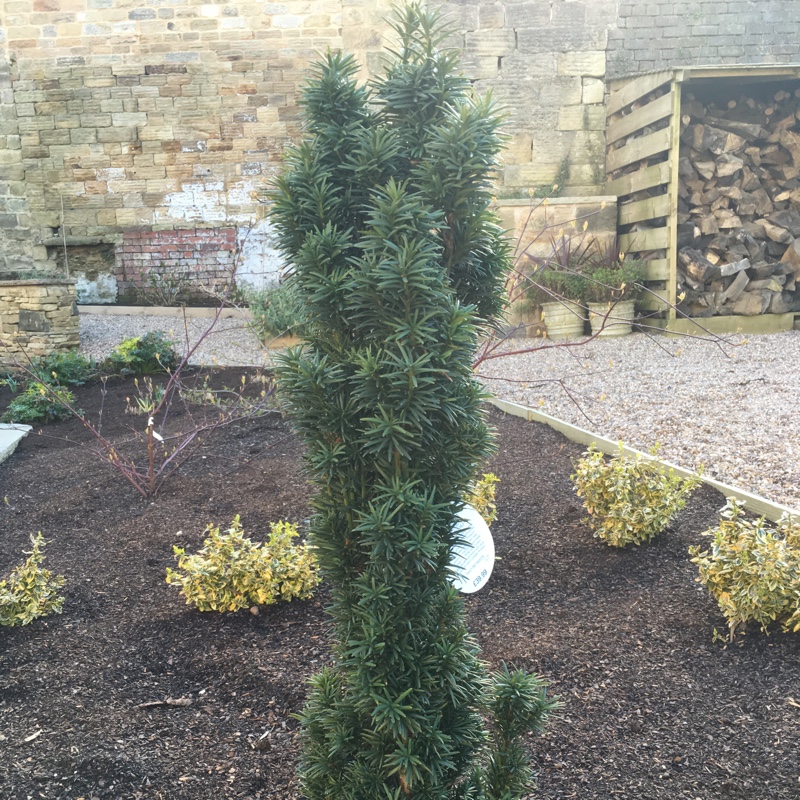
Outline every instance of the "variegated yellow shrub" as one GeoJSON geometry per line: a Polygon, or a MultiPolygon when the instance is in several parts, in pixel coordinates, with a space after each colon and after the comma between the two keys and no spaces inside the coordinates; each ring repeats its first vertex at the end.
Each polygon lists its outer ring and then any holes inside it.
{"type": "Polygon", "coordinates": [[[0,580],[0,626],[12,626],[28,624],[37,618],[53,613],[61,613],[64,600],[58,593],[65,583],[63,576],[53,576],[50,571],[42,567],[45,543],[40,531],[36,537],[31,536],[32,550],[27,552],[29,557],[24,563],[14,569],[8,579],[0,580]]]}
{"type": "Polygon", "coordinates": [[[490,528],[497,518],[497,509],[495,501],[496,485],[500,480],[494,473],[486,473],[471,486],[470,490],[464,497],[465,502],[475,508],[490,528]]]}
{"type": "Polygon", "coordinates": [[[717,527],[705,531],[702,535],[714,538],[709,549],[703,550],[699,545],[688,549],[699,569],[698,582],[702,582],[716,600],[728,622],[731,641],[738,626],[754,621],[765,631],[770,623],[779,621],[786,631],[800,631],[800,522],[782,519],[776,528],[768,527],[764,518],[749,520],[742,516],[743,505],[730,497],[721,513],[722,519],[717,527]]]}
{"type": "Polygon", "coordinates": [[[235,611],[246,607],[271,604],[281,600],[288,601],[294,598],[309,598],[319,581],[317,566],[313,553],[307,546],[294,544],[292,540],[298,536],[297,526],[286,522],[270,523],[271,533],[266,543],[255,543],[245,536],[238,514],[227,531],[221,533],[218,526],[209,525],[205,531],[206,536],[203,547],[194,555],[187,554],[183,548],[175,546],[173,550],[178,560],[178,570],[167,569],[166,583],[178,586],[187,603],[202,611],[235,611]]]}
{"type": "Polygon", "coordinates": [[[583,499],[583,504],[589,515],[588,522],[594,531],[594,535],[612,546],[623,547],[629,544],[639,545],[651,539],[666,528],[673,517],[683,509],[692,490],[700,484],[699,478],[679,478],[671,469],[665,474],[655,462],[639,457],[627,457],[621,444],[619,452],[607,462],[601,452],[592,445],[576,464],[575,473],[571,476],[577,495],[583,499]]]}

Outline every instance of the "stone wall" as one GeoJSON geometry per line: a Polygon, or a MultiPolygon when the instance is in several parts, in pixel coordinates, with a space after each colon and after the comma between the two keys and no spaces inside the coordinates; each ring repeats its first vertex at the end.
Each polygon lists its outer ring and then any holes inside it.
{"type": "Polygon", "coordinates": [[[68,280],[55,281],[41,280],[20,280],[16,281],[0,281],[0,362],[7,363],[15,359],[44,356],[54,352],[66,351],[79,346],[79,319],[76,305],[75,282],[68,280]]]}
{"type": "Polygon", "coordinates": [[[453,42],[463,48],[465,72],[475,77],[478,90],[490,90],[507,112],[507,132],[511,135],[498,188],[499,196],[527,196],[528,187],[549,188],[558,183],[558,193],[576,195],[600,193],[604,179],[605,140],[604,79],[606,72],[606,51],[609,29],[615,26],[618,0],[593,0],[585,2],[566,0],[509,0],[494,2],[442,3],[441,7],[461,31],[453,42]]]}
{"type": "MultiPolygon", "coordinates": [[[[263,191],[278,167],[284,146],[299,135],[298,93],[311,61],[328,46],[354,51],[364,64],[375,66],[389,1],[334,0],[261,3],[182,0],[15,0],[5,3],[0,18],[0,44],[14,63],[13,70],[0,68],[0,103],[12,103],[14,113],[1,129],[0,165],[11,163],[14,179],[24,183],[31,221],[0,214],[0,225],[41,246],[34,254],[41,259],[63,260],[63,236],[76,259],[69,273],[87,282],[80,255],[91,245],[117,245],[122,269],[128,266],[126,247],[147,247],[149,238],[132,245],[126,240],[130,232],[175,231],[184,251],[192,251],[197,228],[235,228],[242,256],[241,272],[258,284],[279,268],[268,225],[263,221],[263,191]]],[[[12,246],[2,245],[5,259],[18,260],[12,246]]],[[[161,256],[161,242],[154,236],[153,258],[161,256]]],[[[0,200],[10,190],[0,182],[0,200]]]]}
{"type": "Polygon", "coordinates": [[[608,57],[609,77],[687,65],[758,64],[800,63],[800,4],[795,0],[681,0],[677,2],[645,2],[620,0],[617,25],[609,31],[608,57]]]}
{"type": "MultiPolygon", "coordinates": [[[[175,243],[191,254],[198,228],[235,229],[241,275],[259,286],[276,276],[281,265],[264,212],[263,190],[278,168],[283,147],[299,134],[298,92],[317,53],[329,46],[353,51],[370,72],[378,65],[391,0],[289,0],[256,4],[235,0],[0,0],[0,272],[30,268],[58,270],[65,238],[71,273],[87,285],[97,260],[85,248],[115,246],[118,263],[107,266],[109,279],[130,266],[125,247],[153,247],[151,261],[161,256],[158,236],[133,240],[130,235],[175,231],[175,243]]],[[[800,3],[793,0],[697,0],[672,3],[614,0],[429,0],[450,15],[458,30],[452,41],[464,50],[464,67],[480,91],[491,90],[507,114],[510,139],[498,182],[498,196],[527,198],[530,188],[576,196],[602,193],[604,178],[605,78],[678,64],[800,61],[800,3]]]]}
{"type": "MultiPolygon", "coordinates": [[[[2,45],[2,36],[0,36],[0,273],[33,270],[35,250],[31,233],[31,224],[25,187],[23,161],[12,82],[12,66],[2,45]]],[[[37,254],[41,257],[45,254],[41,251],[37,254]]]]}

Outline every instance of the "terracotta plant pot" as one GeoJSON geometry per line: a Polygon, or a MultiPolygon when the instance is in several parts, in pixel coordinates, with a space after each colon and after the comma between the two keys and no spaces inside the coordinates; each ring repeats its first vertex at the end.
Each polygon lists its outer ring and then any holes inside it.
{"type": "Polygon", "coordinates": [[[588,305],[592,334],[601,337],[608,337],[626,335],[631,333],[631,324],[635,317],[633,300],[618,301],[614,304],[608,303],[589,303],[588,305]]]}
{"type": "Polygon", "coordinates": [[[556,340],[578,339],[584,335],[584,325],[586,318],[586,308],[572,301],[563,300],[555,302],[542,303],[542,315],[547,331],[547,337],[556,340]]]}

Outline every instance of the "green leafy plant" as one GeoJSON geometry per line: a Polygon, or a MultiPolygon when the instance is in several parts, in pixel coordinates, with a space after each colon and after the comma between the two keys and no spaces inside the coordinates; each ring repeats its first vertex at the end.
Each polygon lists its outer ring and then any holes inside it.
{"type": "Polygon", "coordinates": [[[417,4],[397,10],[393,24],[399,40],[384,73],[367,86],[357,84],[358,65],[351,56],[330,52],[313,69],[302,100],[306,139],[290,149],[272,201],[271,220],[309,314],[305,342],[282,357],[278,380],[284,407],[305,443],[309,473],[317,488],[309,536],[330,585],[334,665],[316,676],[302,715],[300,784],[307,800],[517,800],[529,783],[530,773],[520,736],[541,726],[553,706],[518,684],[518,696],[493,707],[500,678],[491,683],[466,626],[463,601],[451,583],[451,557],[459,539],[456,519],[477,470],[493,449],[482,405],[484,393],[471,368],[478,337],[496,324],[504,301],[503,284],[510,248],[490,207],[493,175],[501,146],[500,119],[491,102],[476,96],[458,68],[458,52],[439,48],[450,32],[417,4]],[[481,714],[507,713],[493,722],[499,738],[490,739],[481,714]],[[486,768],[495,765],[490,782],[486,768]]]}
{"type": "Polygon", "coordinates": [[[227,531],[221,533],[218,526],[208,525],[203,546],[196,554],[190,555],[177,545],[173,549],[178,561],[178,570],[167,569],[166,583],[178,586],[187,603],[202,611],[233,611],[256,605],[266,605],[295,598],[309,598],[319,581],[318,573],[313,553],[307,546],[292,543],[298,535],[296,526],[286,522],[272,523],[270,536],[266,543],[255,543],[245,536],[239,518],[237,514],[227,531]]]}
{"type": "MultiPolygon", "coordinates": [[[[692,490],[700,484],[699,477],[679,478],[671,469],[664,473],[656,463],[641,456],[632,457],[626,456],[620,443],[620,451],[607,462],[602,454],[593,444],[577,463],[571,479],[576,491],[589,515],[588,522],[594,531],[594,535],[612,546],[623,547],[629,544],[641,544],[648,541],[666,528],[673,517],[683,509],[692,490]]],[[[654,457],[658,451],[655,447],[650,454],[654,457]]]]}
{"type": "Polygon", "coordinates": [[[593,249],[582,268],[585,279],[585,298],[588,302],[607,303],[614,303],[624,300],[636,300],[641,296],[643,289],[642,282],[645,276],[644,261],[631,258],[620,252],[616,243],[604,248],[595,240],[593,249]]]}
{"type": "Polygon", "coordinates": [[[303,336],[308,324],[306,305],[295,282],[290,276],[279,285],[260,290],[251,290],[246,292],[245,297],[253,319],[251,324],[257,336],[263,340],[289,335],[303,336]]]}
{"type": "Polygon", "coordinates": [[[63,576],[53,576],[50,571],[42,567],[45,543],[40,531],[36,537],[31,536],[32,550],[27,552],[28,558],[23,564],[15,568],[7,579],[0,580],[0,626],[26,625],[35,619],[53,613],[61,613],[64,600],[58,593],[65,583],[63,576]]]}
{"type": "Polygon", "coordinates": [[[464,496],[465,502],[475,508],[489,527],[497,520],[497,509],[495,501],[496,487],[500,480],[494,473],[484,473],[480,479],[476,480],[464,496]]]}
{"type": "Polygon", "coordinates": [[[776,528],[768,527],[764,517],[752,521],[743,516],[743,505],[733,498],[728,498],[717,527],[705,531],[702,535],[712,538],[710,549],[703,549],[700,545],[688,548],[693,562],[698,565],[699,575],[696,580],[704,585],[717,602],[728,623],[730,641],[734,638],[737,628],[751,621],[758,623],[764,632],[772,622],[779,621],[785,631],[800,631],[800,522],[783,519],[776,528]]]}
{"type": "Polygon", "coordinates": [[[52,387],[40,382],[32,382],[11,401],[2,417],[2,421],[23,424],[43,424],[68,418],[72,412],[65,406],[74,404],[74,396],[69,390],[61,387],[52,387]]]}
{"type": "Polygon", "coordinates": [[[179,360],[173,343],[164,332],[156,331],[125,340],[114,348],[106,360],[104,365],[107,371],[128,375],[150,374],[169,371],[175,367],[179,360]]]}
{"type": "Polygon", "coordinates": [[[45,357],[34,359],[31,365],[31,369],[39,378],[40,382],[64,386],[75,387],[82,386],[96,375],[96,366],[94,362],[80,354],[76,349],[65,353],[53,353],[45,357]]]}
{"type": "Polygon", "coordinates": [[[132,397],[126,397],[126,405],[125,412],[129,414],[140,415],[152,415],[162,402],[165,395],[165,387],[160,384],[154,383],[153,379],[146,375],[140,384],[139,378],[134,378],[134,385],[137,393],[132,397]]]}

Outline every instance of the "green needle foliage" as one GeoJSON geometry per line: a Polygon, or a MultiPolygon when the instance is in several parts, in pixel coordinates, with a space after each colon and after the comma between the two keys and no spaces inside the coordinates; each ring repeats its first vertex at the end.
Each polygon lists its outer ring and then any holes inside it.
{"type": "Polygon", "coordinates": [[[489,680],[465,624],[463,602],[449,582],[451,549],[460,541],[455,515],[493,444],[481,407],[483,394],[470,369],[478,335],[499,313],[509,250],[489,209],[491,172],[502,143],[492,102],[475,97],[457,70],[456,54],[438,49],[446,34],[434,16],[413,5],[397,12],[395,26],[400,42],[384,75],[367,87],[356,84],[357,65],[352,56],[330,53],[314,69],[303,98],[307,138],[288,152],[286,169],[274,193],[272,219],[310,313],[305,345],[286,354],[278,377],[286,407],[305,442],[309,472],[318,489],[310,537],[324,575],[331,583],[335,665],[316,676],[304,713],[301,781],[308,800],[514,800],[522,795],[530,776],[521,736],[541,726],[552,706],[536,678],[507,670],[489,680]],[[483,726],[483,713],[494,717],[491,737],[483,726]]]}

